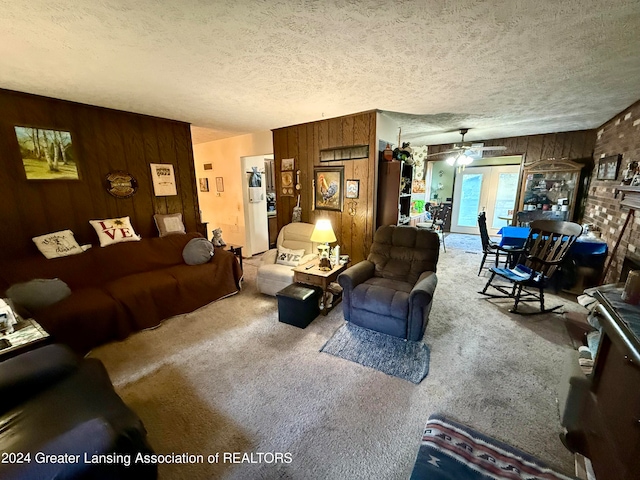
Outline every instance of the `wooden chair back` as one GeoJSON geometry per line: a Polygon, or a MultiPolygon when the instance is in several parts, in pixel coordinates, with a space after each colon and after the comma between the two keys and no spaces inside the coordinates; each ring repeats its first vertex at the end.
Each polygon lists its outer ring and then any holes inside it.
{"type": "Polygon", "coordinates": [[[483,251],[487,251],[489,247],[490,238],[488,232],[486,224],[486,213],[483,211],[478,214],[478,225],[480,233],[483,251]]]}
{"type": "Polygon", "coordinates": [[[578,237],[582,234],[582,227],[576,223],[563,221],[543,220],[537,220],[530,223],[531,231],[525,245],[526,254],[528,258],[525,265],[535,271],[543,274],[548,278],[552,276],[564,259],[569,250],[578,237]]]}

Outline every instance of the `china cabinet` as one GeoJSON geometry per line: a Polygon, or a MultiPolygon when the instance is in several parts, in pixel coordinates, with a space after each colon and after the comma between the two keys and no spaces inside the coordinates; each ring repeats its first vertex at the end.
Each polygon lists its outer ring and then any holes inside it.
{"type": "Polygon", "coordinates": [[[569,221],[573,219],[575,210],[582,165],[572,161],[564,159],[559,160],[551,158],[525,165],[519,201],[519,205],[517,217],[519,223],[528,223],[534,220],[541,219],[564,220],[569,221]]]}

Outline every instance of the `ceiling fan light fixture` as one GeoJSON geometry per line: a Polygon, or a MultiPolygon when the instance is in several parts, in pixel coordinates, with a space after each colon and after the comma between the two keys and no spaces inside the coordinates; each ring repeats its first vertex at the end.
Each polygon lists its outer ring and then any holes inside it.
{"type": "Polygon", "coordinates": [[[459,165],[468,165],[472,163],[474,159],[473,158],[466,155],[462,155],[458,158],[457,163],[459,165]]]}
{"type": "Polygon", "coordinates": [[[456,162],[457,158],[454,154],[446,159],[446,163],[451,166],[453,166],[456,162]]]}

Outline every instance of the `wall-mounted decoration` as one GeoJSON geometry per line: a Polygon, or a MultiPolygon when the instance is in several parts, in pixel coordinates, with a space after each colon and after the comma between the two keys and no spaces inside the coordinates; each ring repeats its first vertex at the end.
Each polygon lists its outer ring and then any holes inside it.
{"type": "Polygon", "coordinates": [[[253,166],[251,172],[247,172],[249,175],[249,187],[262,187],[262,172],[258,171],[258,167],[257,166],[253,166]]]}
{"type": "Polygon", "coordinates": [[[106,188],[108,193],[117,198],[121,199],[128,198],[134,195],[138,187],[137,181],[130,173],[122,171],[116,171],[109,173],[106,177],[106,188]]]}
{"type": "Polygon", "coordinates": [[[342,211],[343,203],[343,183],[344,167],[318,167],[314,168],[314,178],[315,182],[314,193],[314,209],[319,210],[323,210],[342,211]]]}
{"type": "Polygon", "coordinates": [[[223,177],[216,177],[216,191],[219,192],[224,192],[224,186],[223,177]]]}
{"type": "Polygon", "coordinates": [[[288,158],[286,159],[282,159],[282,165],[281,170],[284,171],[293,171],[295,166],[295,159],[293,158],[288,158]]]}
{"type": "Polygon", "coordinates": [[[198,179],[199,183],[199,187],[201,192],[209,192],[209,185],[208,178],[204,177],[205,178],[200,178],[198,179]]]}
{"type": "Polygon", "coordinates": [[[174,168],[172,164],[150,164],[151,171],[155,196],[170,196],[177,195],[177,189],[175,181],[174,168]]]}
{"type": "Polygon", "coordinates": [[[320,161],[323,162],[350,160],[365,158],[369,157],[369,145],[359,145],[357,146],[330,148],[320,150],[320,161]]]}
{"type": "Polygon", "coordinates": [[[70,132],[66,131],[19,126],[14,127],[27,180],[79,180],[80,177],[72,145],[72,140],[70,132]]]}
{"type": "Polygon", "coordinates": [[[598,165],[597,180],[615,180],[617,177],[621,159],[622,155],[618,154],[601,158],[598,165]]]}
{"type": "Polygon", "coordinates": [[[203,169],[206,170],[213,170],[213,167],[211,163],[206,163],[203,165],[203,169]]]}
{"type": "Polygon", "coordinates": [[[349,199],[355,199],[359,198],[359,188],[360,180],[356,179],[346,179],[346,191],[345,196],[349,199]]]}
{"type": "Polygon", "coordinates": [[[284,196],[294,196],[293,171],[287,171],[285,172],[281,172],[281,194],[284,196]]]}

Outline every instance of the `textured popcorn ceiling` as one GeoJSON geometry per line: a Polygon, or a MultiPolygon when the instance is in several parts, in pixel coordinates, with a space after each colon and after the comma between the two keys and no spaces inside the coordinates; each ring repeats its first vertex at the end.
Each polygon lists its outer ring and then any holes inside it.
{"type": "Polygon", "coordinates": [[[458,127],[472,128],[466,140],[595,128],[640,98],[640,2],[617,0],[458,0],[387,1],[383,0],[266,0],[260,1],[80,0],[0,0],[0,87],[186,121],[216,132],[194,127],[194,140],[221,138],[378,108],[403,114],[391,114],[403,128],[403,137],[415,144],[459,141],[458,127]]]}

